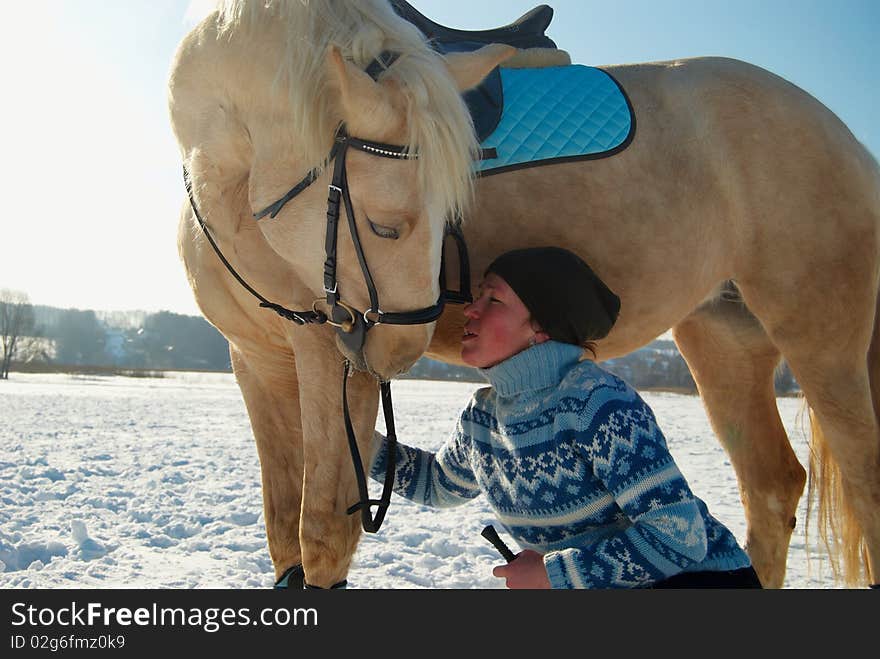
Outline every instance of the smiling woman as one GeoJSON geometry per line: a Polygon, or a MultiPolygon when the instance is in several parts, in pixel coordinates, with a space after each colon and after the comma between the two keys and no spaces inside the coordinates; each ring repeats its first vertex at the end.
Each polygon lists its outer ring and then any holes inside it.
{"type": "Polygon", "coordinates": [[[464,312],[467,319],[464,325],[461,353],[462,361],[471,366],[482,368],[489,368],[530,346],[545,341],[548,337],[532,319],[528,309],[510,286],[490,268],[479,288],[473,303],[466,306],[464,312]]]}
{"type": "Polygon", "coordinates": [[[371,475],[388,485],[388,464],[395,464],[393,491],[420,504],[436,507],[455,506],[485,494],[498,520],[524,549],[492,572],[511,588],[760,588],[756,571],[730,531],[708,513],[705,503],[693,494],[670,454],[651,410],[628,384],[583,357],[583,348],[607,337],[617,319],[621,302],[578,256],[561,248],[537,247],[504,252],[488,268],[477,299],[465,309],[466,320],[461,352],[463,361],[478,368],[491,385],[476,392],[462,414],[450,440],[436,453],[388,442],[380,433],[375,434],[371,475]]]}

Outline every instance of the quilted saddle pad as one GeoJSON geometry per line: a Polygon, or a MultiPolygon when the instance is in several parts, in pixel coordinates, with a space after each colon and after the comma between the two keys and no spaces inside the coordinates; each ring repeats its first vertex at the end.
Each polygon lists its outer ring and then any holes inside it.
{"type": "Polygon", "coordinates": [[[623,89],[611,75],[601,69],[579,65],[557,67],[511,69],[501,68],[503,96],[503,113],[496,127],[480,144],[488,156],[475,164],[479,176],[486,176],[521,167],[534,166],[575,159],[592,159],[610,156],[626,148],[634,137],[635,119],[632,107],[623,89]]]}

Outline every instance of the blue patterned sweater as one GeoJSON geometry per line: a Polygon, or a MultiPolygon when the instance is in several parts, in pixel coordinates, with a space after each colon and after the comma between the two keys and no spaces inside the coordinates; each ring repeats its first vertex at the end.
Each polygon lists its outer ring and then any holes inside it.
{"type": "MultiPolygon", "coordinates": [[[[579,361],[583,351],[577,346],[549,341],[527,349],[482,373],[493,386],[477,390],[462,414],[450,440],[435,454],[399,444],[394,492],[421,504],[439,507],[458,505],[485,493],[502,526],[522,547],[541,552],[553,588],[640,588],[681,572],[737,569],[751,564],[729,530],[710,515],[704,502],[694,495],[675,463],[650,408],[627,383],[588,360],[579,361]]],[[[387,457],[386,439],[376,432],[370,474],[375,480],[383,480],[387,457]]]]}

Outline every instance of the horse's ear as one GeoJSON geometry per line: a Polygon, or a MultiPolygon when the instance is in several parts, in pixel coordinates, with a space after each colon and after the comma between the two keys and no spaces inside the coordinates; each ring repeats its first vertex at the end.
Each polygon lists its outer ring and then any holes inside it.
{"type": "Polygon", "coordinates": [[[446,56],[447,65],[460,91],[465,91],[478,85],[494,68],[517,52],[515,47],[503,44],[490,44],[472,52],[460,53],[451,53],[446,56]]]}
{"type": "Polygon", "coordinates": [[[366,73],[350,62],[346,61],[336,46],[330,46],[327,59],[327,65],[331,76],[336,82],[339,90],[343,116],[348,124],[354,117],[382,117],[392,110],[390,101],[380,85],[366,73]]]}

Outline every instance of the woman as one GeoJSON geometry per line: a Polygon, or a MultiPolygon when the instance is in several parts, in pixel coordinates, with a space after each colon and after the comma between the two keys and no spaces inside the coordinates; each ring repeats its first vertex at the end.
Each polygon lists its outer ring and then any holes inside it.
{"type": "MultiPolygon", "coordinates": [[[[478,390],[462,414],[452,437],[436,455],[399,444],[394,492],[428,506],[453,506],[485,493],[504,528],[524,548],[510,564],[492,570],[511,588],[622,588],[761,587],[747,554],[740,548],[731,532],[710,515],[704,502],[693,494],[672,458],[650,408],[629,385],[583,356],[614,327],[621,301],[577,255],[558,247],[521,249],[503,254],[488,267],[474,302],[467,306],[461,353],[464,362],[479,368],[492,386],[478,390]]],[[[386,449],[382,435],[376,432],[371,476],[380,481],[385,472],[386,449]]]]}

